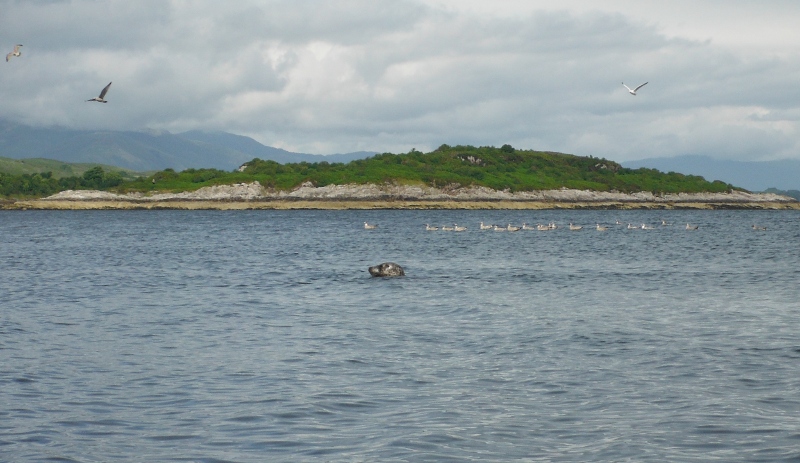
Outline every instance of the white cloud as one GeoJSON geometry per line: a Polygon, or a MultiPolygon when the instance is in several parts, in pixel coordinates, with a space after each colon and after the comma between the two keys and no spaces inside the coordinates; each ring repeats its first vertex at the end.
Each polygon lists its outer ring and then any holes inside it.
{"type": "Polygon", "coordinates": [[[401,152],[432,149],[442,144],[503,145],[607,157],[618,161],[693,153],[740,159],[800,158],[798,124],[800,120],[800,45],[791,27],[800,20],[800,3],[776,0],[763,2],[724,1],[661,3],[622,0],[547,2],[537,0],[486,2],[464,0],[342,1],[288,0],[219,2],[174,0],[138,2],[75,0],[68,2],[0,2],[0,45],[6,48],[23,42],[23,57],[0,66],[0,117],[31,123],[91,128],[138,129],[146,127],[171,130],[211,129],[249,135],[266,144],[297,151],[323,153],[368,150],[401,152]],[[109,81],[114,81],[106,105],[87,103],[109,81]],[[620,81],[633,85],[650,81],[635,98],[627,94],[620,81]]]}

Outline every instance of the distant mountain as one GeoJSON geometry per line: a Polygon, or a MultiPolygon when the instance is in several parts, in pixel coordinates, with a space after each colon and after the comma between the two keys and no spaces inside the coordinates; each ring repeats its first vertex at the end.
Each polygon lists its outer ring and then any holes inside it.
{"type": "Polygon", "coordinates": [[[755,162],[724,160],[715,159],[707,156],[691,155],[666,158],[654,158],[635,161],[622,162],[621,166],[634,169],[642,167],[657,169],[663,172],[675,172],[701,176],[710,181],[718,180],[753,191],[764,191],[770,188],[775,188],[779,190],[795,190],[800,189],[800,160],[788,159],[784,160],[755,162]]]}
{"type": "Polygon", "coordinates": [[[326,161],[332,163],[337,162],[344,163],[373,156],[375,152],[362,151],[342,154],[322,155],[307,154],[290,152],[282,149],[263,145],[249,137],[237,135],[225,132],[192,131],[176,134],[185,139],[210,145],[232,149],[249,155],[248,160],[259,158],[263,160],[272,160],[279,163],[316,162],[326,161]]]}
{"type": "Polygon", "coordinates": [[[0,120],[0,157],[16,159],[43,158],[72,163],[93,163],[111,165],[139,172],[172,168],[179,171],[191,168],[216,168],[229,171],[256,157],[281,163],[294,162],[346,162],[350,160],[368,157],[376,153],[362,152],[328,156],[294,153],[263,145],[250,138],[223,132],[203,132],[195,131],[175,134],[165,131],[146,130],[140,131],[101,131],[77,130],[58,127],[34,127],[0,120]]]}

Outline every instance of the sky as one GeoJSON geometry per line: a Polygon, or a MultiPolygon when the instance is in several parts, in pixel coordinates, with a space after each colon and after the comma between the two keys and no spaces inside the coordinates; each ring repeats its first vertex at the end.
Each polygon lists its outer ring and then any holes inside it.
{"type": "Polygon", "coordinates": [[[398,153],[433,150],[441,145],[511,146],[600,157],[619,162],[690,154],[742,161],[800,159],[800,3],[795,0],[606,0],[602,2],[574,0],[239,0],[224,2],[213,0],[0,0],[0,51],[5,54],[21,43],[22,56],[0,63],[0,118],[25,124],[99,130],[213,130],[249,136],[266,145],[303,153],[328,154],[366,150],[398,153]],[[106,104],[90,102],[111,81],[106,104]],[[632,86],[648,82],[634,97],[621,84],[632,86]]]}

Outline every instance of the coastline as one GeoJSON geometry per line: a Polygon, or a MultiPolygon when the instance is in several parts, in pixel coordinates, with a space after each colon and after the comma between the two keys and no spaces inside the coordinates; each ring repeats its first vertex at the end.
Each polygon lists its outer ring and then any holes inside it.
{"type": "Polygon", "coordinates": [[[31,200],[15,202],[2,208],[8,210],[366,210],[387,209],[410,210],[533,210],[556,209],[633,210],[639,209],[658,210],[684,209],[707,210],[736,209],[763,210],[800,210],[800,203],[755,202],[751,203],[687,202],[676,203],[662,202],[597,202],[591,203],[577,202],[503,201],[347,201],[340,200],[292,201],[281,200],[269,201],[166,201],[140,202],[128,201],[31,200]]]}
{"type": "Polygon", "coordinates": [[[314,209],[337,210],[399,209],[420,210],[453,209],[475,210],[484,209],[534,210],[541,209],[693,209],[704,210],[727,209],[800,210],[800,202],[792,198],[768,193],[751,193],[739,191],[724,193],[686,193],[657,195],[649,192],[628,193],[562,189],[525,192],[498,191],[480,187],[464,187],[454,186],[439,188],[423,186],[381,185],[330,185],[317,188],[308,182],[291,191],[277,191],[262,187],[257,181],[253,183],[204,187],[193,192],[143,194],[139,193],[118,194],[92,190],[67,190],[46,198],[1,202],[0,208],[16,210],[141,210],[163,209],[184,210],[293,210],[314,209]]]}

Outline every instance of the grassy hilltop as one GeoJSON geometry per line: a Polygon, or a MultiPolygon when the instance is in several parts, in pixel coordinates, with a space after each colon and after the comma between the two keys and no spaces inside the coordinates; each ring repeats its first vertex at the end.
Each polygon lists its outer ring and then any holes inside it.
{"type": "MultiPolygon", "coordinates": [[[[14,175],[31,174],[39,174],[49,172],[52,177],[56,178],[81,176],[91,168],[98,167],[98,164],[88,163],[70,163],[49,159],[39,158],[15,159],[0,157],[0,174],[10,174],[14,175]]],[[[106,172],[119,172],[122,177],[131,179],[136,177],[128,170],[109,165],[100,165],[106,172]]]]}
{"type": "Polygon", "coordinates": [[[428,154],[414,150],[404,154],[386,153],[344,164],[327,162],[282,164],[253,158],[243,169],[230,172],[214,169],[189,169],[179,172],[168,169],[130,180],[122,178],[118,172],[107,172],[100,167],[89,169],[80,177],[55,178],[48,173],[16,175],[0,174],[0,196],[44,196],[66,189],[99,189],[122,192],[131,191],[192,191],[204,186],[257,181],[267,187],[288,190],[308,181],[319,187],[334,184],[385,184],[447,186],[482,186],[497,190],[522,191],[545,190],[564,188],[603,191],[670,193],[727,192],[736,188],[721,181],[708,182],[702,177],[671,172],[663,173],[654,169],[627,169],[610,160],[557,153],[515,149],[507,144],[499,148],[443,145],[428,154]]]}

